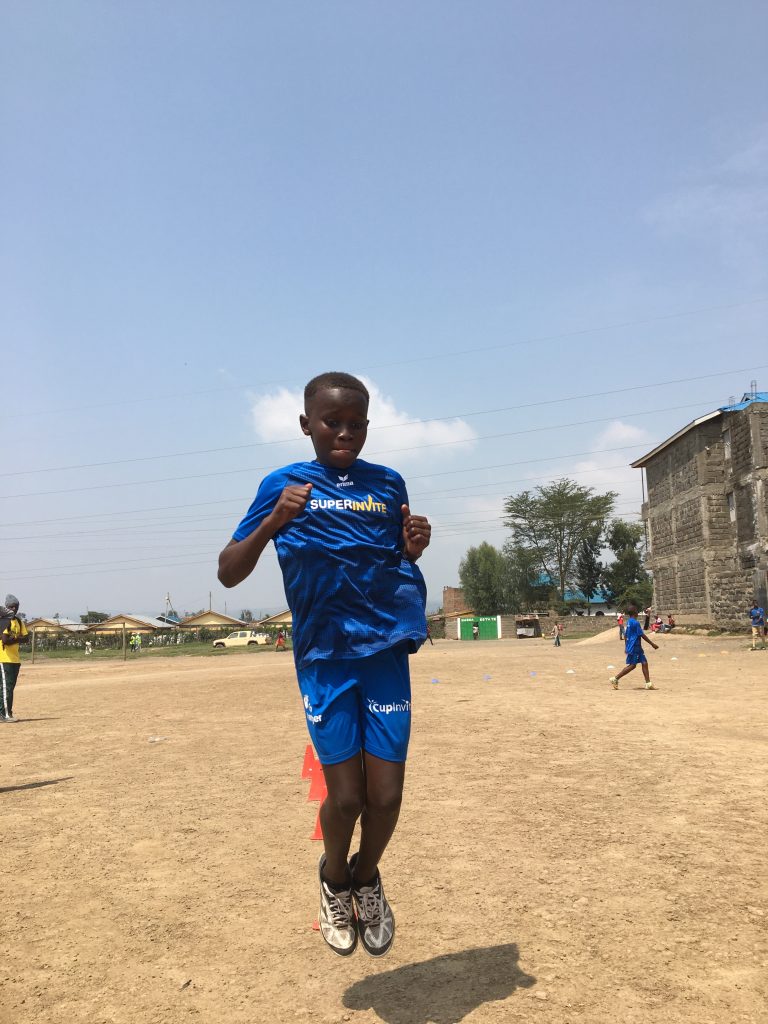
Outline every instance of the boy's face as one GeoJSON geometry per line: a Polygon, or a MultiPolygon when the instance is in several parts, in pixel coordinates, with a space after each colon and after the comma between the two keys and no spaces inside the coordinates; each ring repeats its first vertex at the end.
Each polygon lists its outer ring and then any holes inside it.
{"type": "Polygon", "coordinates": [[[340,388],[319,390],[310,401],[304,414],[300,416],[300,423],[303,433],[310,437],[318,460],[321,464],[338,469],[347,469],[354,463],[366,441],[368,424],[367,413],[367,403],[364,395],[357,391],[340,388]]]}

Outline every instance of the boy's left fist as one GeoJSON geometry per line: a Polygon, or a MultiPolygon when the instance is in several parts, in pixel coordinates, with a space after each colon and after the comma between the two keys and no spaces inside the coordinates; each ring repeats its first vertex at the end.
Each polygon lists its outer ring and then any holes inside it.
{"type": "Polygon", "coordinates": [[[418,559],[430,542],[431,534],[431,527],[426,517],[412,515],[408,506],[403,503],[401,510],[403,521],[403,531],[404,553],[411,560],[418,559]]]}

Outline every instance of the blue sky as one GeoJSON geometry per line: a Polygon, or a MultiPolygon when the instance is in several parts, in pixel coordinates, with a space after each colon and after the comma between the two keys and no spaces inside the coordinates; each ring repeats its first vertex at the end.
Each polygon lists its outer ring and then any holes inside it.
{"type": "Polygon", "coordinates": [[[626,464],[689,420],[768,378],[768,130],[765,5],[755,2],[606,3],[79,3],[4,3],[0,39],[2,161],[0,275],[6,378],[1,408],[7,448],[0,498],[0,586],[19,595],[28,614],[162,610],[167,591],[180,611],[207,606],[274,611],[284,603],[274,555],[230,593],[216,584],[215,560],[266,471],[306,453],[305,443],[276,444],[297,432],[299,392],[307,378],[327,368],[363,374],[375,391],[367,455],[403,470],[415,510],[431,516],[436,536],[423,564],[433,606],[457,579],[458,562],[469,544],[506,539],[498,517],[503,496],[563,475],[620,492],[620,514],[638,515],[641,480],[626,464]]]}

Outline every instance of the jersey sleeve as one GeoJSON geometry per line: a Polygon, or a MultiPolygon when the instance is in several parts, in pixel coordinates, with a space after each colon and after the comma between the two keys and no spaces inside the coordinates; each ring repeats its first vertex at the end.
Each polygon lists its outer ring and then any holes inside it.
{"type": "Polygon", "coordinates": [[[260,484],[257,494],[248,511],[234,532],[233,539],[237,541],[242,541],[254,531],[274,508],[280,495],[286,484],[286,478],[283,472],[278,471],[267,476],[260,484]]]}

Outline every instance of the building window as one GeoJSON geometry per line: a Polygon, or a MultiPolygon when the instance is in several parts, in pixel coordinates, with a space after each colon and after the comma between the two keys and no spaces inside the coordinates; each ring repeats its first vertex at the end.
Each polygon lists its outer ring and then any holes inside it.
{"type": "Polygon", "coordinates": [[[727,460],[731,458],[731,432],[729,428],[723,431],[724,456],[727,460]]]}
{"type": "Polygon", "coordinates": [[[736,510],[734,492],[728,492],[726,496],[727,500],[730,521],[735,523],[736,519],[736,510]]]}

